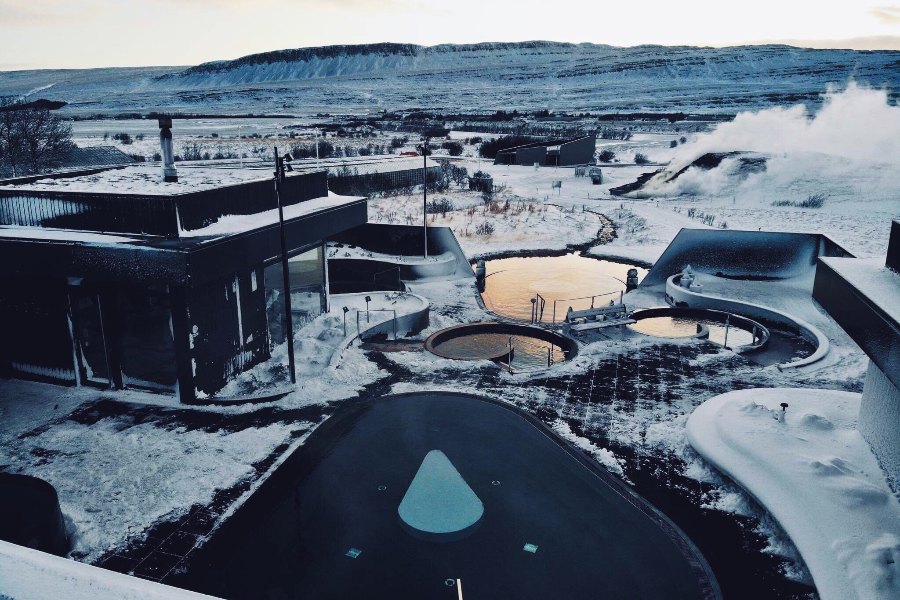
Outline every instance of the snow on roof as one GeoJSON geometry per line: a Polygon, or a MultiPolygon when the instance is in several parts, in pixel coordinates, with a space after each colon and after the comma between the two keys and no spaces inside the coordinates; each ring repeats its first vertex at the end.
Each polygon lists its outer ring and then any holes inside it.
{"type": "MultiPolygon", "coordinates": [[[[200,229],[190,230],[182,230],[178,236],[184,238],[207,236],[220,236],[247,231],[274,224],[278,222],[278,213],[277,208],[262,212],[249,215],[226,215],[220,218],[214,223],[200,229]]],[[[340,196],[335,194],[329,194],[329,196],[312,199],[284,207],[283,211],[285,221],[320,211],[343,206],[359,201],[359,197],[340,196]]]]}
{"type": "Polygon", "coordinates": [[[872,302],[876,304],[896,323],[900,323],[900,274],[893,271],[883,264],[883,259],[865,259],[826,257],[819,258],[872,302]]]}
{"type": "Polygon", "coordinates": [[[137,239],[101,233],[60,229],[51,229],[39,227],[11,226],[1,226],[0,231],[0,238],[16,238],[36,240],[48,240],[93,243],[124,243],[137,241],[137,239]]]}
{"type": "Polygon", "coordinates": [[[0,190],[31,191],[57,191],[91,193],[112,193],[158,195],[173,195],[205,190],[268,178],[263,171],[234,168],[218,168],[211,166],[178,166],[179,182],[164,183],[160,167],[141,165],[103,171],[95,174],[72,177],[48,178],[38,180],[32,183],[17,185],[0,185],[0,190]]]}

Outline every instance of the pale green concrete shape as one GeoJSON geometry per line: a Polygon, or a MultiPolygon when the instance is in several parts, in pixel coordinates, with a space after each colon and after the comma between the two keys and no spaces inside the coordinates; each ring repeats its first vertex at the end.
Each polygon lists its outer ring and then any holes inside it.
{"type": "Polygon", "coordinates": [[[427,534],[439,536],[463,532],[475,526],[482,519],[484,507],[482,502],[443,452],[433,449],[425,457],[397,510],[402,521],[414,530],[427,534]]]}

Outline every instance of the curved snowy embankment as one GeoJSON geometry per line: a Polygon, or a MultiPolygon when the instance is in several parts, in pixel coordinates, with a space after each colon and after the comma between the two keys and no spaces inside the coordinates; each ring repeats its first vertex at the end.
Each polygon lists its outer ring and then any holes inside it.
{"type": "Polygon", "coordinates": [[[24,547],[0,541],[0,598],[11,598],[17,600],[47,600],[54,599],[77,600],[216,600],[214,597],[176,588],[139,578],[107,570],[24,547]]]}
{"type": "Polygon", "coordinates": [[[716,396],[697,408],[687,422],[687,438],[698,453],[755,497],[778,521],[800,551],[823,600],[877,599],[884,600],[900,598],[900,503],[888,487],[886,478],[869,447],[856,428],[861,395],[833,390],[769,388],[736,391],[716,396]],[[781,402],[790,404],[782,418],[781,402]]]}

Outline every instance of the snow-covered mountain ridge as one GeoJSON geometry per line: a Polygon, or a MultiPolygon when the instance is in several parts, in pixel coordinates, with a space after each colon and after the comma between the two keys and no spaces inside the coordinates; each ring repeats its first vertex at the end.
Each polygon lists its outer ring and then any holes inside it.
{"type": "Polygon", "coordinates": [[[799,101],[813,102],[831,85],[842,86],[851,80],[887,89],[895,102],[900,92],[900,51],[815,50],[775,45],[720,48],[644,46],[622,48],[603,45],[534,41],[530,42],[424,46],[391,43],[280,50],[188,67],[0,72],[0,94],[24,94],[40,88],[43,96],[71,103],[67,110],[78,113],[92,112],[172,110],[191,112],[270,112],[308,113],[325,110],[359,112],[416,107],[477,111],[517,108],[592,111],[649,110],[720,112],[799,101]]]}

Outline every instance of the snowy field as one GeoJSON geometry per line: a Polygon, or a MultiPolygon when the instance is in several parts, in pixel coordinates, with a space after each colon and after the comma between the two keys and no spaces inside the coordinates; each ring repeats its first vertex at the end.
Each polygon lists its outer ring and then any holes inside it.
{"type": "MultiPolygon", "coordinates": [[[[224,520],[310,431],[339,406],[361,395],[429,389],[477,390],[528,409],[612,471],[684,518],[679,524],[692,536],[704,536],[703,519],[716,519],[726,547],[704,540],[722,561],[759,560],[762,584],[745,575],[748,585],[773,585],[772,598],[809,598],[811,578],[785,532],[796,535],[779,514],[772,516],[689,447],[686,426],[690,414],[708,398],[736,389],[759,387],[817,387],[860,392],[864,355],[837,330],[829,336],[842,360],[841,369],[783,372],[754,365],[737,356],[694,340],[665,342],[637,336],[589,343],[574,359],[542,374],[508,374],[488,363],[460,364],[419,351],[391,352],[344,342],[340,313],[331,312],[302,328],[298,343],[305,361],[296,389],[275,403],[194,408],[176,406],[173,399],[135,392],[113,394],[18,382],[0,382],[0,463],[5,469],[41,476],[56,486],[75,538],[73,557],[90,563],[148,542],[148,532],[156,525],[185,517],[196,504],[212,509],[223,490],[230,493],[227,507],[217,507],[216,517],[224,520]]],[[[671,135],[641,134],[626,142],[602,142],[620,161],[603,167],[604,183],[596,186],[570,168],[498,166],[466,156],[457,162],[471,173],[480,169],[492,174],[497,191],[489,204],[478,193],[455,188],[428,198],[450,202],[449,211],[426,216],[430,224],[452,227],[469,258],[576,247],[598,256],[652,264],[682,227],[821,232],[860,257],[884,257],[891,219],[900,214],[900,108],[888,105],[882,91],[855,88],[831,97],[817,116],[780,108],[739,116],[736,122],[670,147],[671,135]],[[640,199],[612,197],[608,190],[658,168],[633,164],[634,153],[643,152],[655,163],[687,164],[705,151],[747,150],[769,154],[767,171],[743,178],[726,161],[717,169],[686,174],[640,199]],[[828,196],[820,209],[771,205],[778,201],[797,202],[819,193],[828,196]],[[788,126],[798,142],[788,147],[778,144],[788,126]]],[[[410,289],[431,301],[431,325],[417,339],[446,326],[492,318],[480,306],[470,280],[419,283],[410,289]]],[[[423,221],[422,197],[419,193],[376,196],[369,201],[369,221],[418,225],[423,221]]],[[[270,385],[278,370],[260,369],[247,373],[229,387],[235,394],[270,385]]],[[[849,424],[847,414],[808,407],[840,428],[849,424]]],[[[886,557],[896,547],[886,542],[871,552],[886,557]]],[[[802,535],[795,539],[805,557],[810,541],[802,535]]],[[[880,598],[879,592],[860,588],[860,598],[880,598]]],[[[758,286],[746,294],[765,296],[758,286]]],[[[847,552],[866,552],[847,545],[847,552]]]]}

